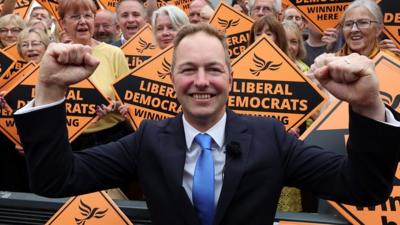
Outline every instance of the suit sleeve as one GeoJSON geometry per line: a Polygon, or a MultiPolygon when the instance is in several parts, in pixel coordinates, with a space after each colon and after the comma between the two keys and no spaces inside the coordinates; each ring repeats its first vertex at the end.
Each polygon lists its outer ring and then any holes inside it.
{"type": "MultiPolygon", "coordinates": [[[[299,187],[310,191],[319,197],[348,204],[365,205],[374,205],[386,200],[391,193],[393,180],[399,159],[400,153],[400,147],[397,140],[400,134],[400,128],[387,125],[374,120],[369,119],[355,113],[350,110],[349,131],[350,136],[347,145],[347,156],[339,154],[335,152],[324,150],[316,146],[309,146],[302,142],[296,140],[288,135],[282,135],[280,141],[283,151],[285,152],[283,162],[285,169],[285,180],[287,185],[299,187]]],[[[392,111],[398,119],[399,116],[396,112],[392,111]]]]}
{"type": "Polygon", "coordinates": [[[54,197],[61,197],[82,194],[114,187],[136,178],[136,161],[135,155],[138,148],[138,137],[142,134],[139,130],[134,134],[128,136],[118,141],[101,146],[97,146],[80,152],[72,153],[68,140],[66,124],[66,118],[65,101],[64,103],[51,107],[28,113],[15,116],[16,125],[25,151],[30,181],[30,186],[32,191],[43,196],[54,197]]]}

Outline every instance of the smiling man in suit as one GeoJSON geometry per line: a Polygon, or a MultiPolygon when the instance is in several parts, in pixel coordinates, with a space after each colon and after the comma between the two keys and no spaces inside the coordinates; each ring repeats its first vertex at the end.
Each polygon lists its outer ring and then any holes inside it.
{"type": "Polygon", "coordinates": [[[161,121],[144,121],[135,133],[115,142],[74,153],[70,150],[65,126],[66,120],[64,98],[67,87],[89,76],[98,63],[90,54],[90,48],[86,46],[54,44],[49,47],[41,66],[39,82],[36,87],[36,99],[14,115],[26,154],[32,189],[38,194],[53,197],[75,195],[115,187],[135,179],[139,180],[143,188],[153,224],[198,225],[272,224],[281,188],[285,185],[303,188],[320,197],[350,204],[371,205],[385,201],[392,189],[392,183],[399,156],[399,146],[396,140],[400,131],[398,127],[386,124],[385,120],[398,126],[396,113],[386,109],[381,100],[373,62],[365,57],[354,54],[344,57],[325,55],[318,59],[311,70],[321,83],[337,97],[350,102],[350,140],[348,146],[349,152],[347,156],[323,150],[316,146],[309,146],[288,134],[280,122],[270,119],[238,115],[225,107],[233,80],[226,43],[223,36],[208,25],[187,25],[176,36],[171,78],[183,112],[176,117],[161,121]],[[44,121],[40,118],[50,118],[44,121]]]}

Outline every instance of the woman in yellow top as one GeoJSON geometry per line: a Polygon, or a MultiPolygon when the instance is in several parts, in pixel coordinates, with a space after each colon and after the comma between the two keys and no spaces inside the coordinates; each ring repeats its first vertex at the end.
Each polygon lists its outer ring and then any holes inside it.
{"type": "MultiPolygon", "coordinates": [[[[59,4],[58,12],[61,19],[61,25],[74,44],[80,44],[87,45],[92,47],[92,54],[101,62],[93,74],[89,78],[105,95],[113,100],[115,99],[111,85],[117,78],[125,74],[129,69],[124,55],[120,48],[104,43],[99,42],[92,38],[94,30],[94,19],[96,11],[96,7],[92,0],[78,0],[74,1],[66,0],[62,0],[59,4]]],[[[85,148],[119,139],[129,133],[129,124],[125,122],[124,118],[114,106],[114,110],[110,111],[111,107],[102,106],[98,106],[98,114],[102,115],[101,119],[86,129],[82,135],[75,140],[72,144],[74,150],[80,150],[85,148]]]]}
{"type": "Polygon", "coordinates": [[[386,52],[395,51],[393,52],[399,51],[395,48],[387,50],[387,44],[380,44],[378,39],[382,32],[383,26],[383,16],[380,7],[372,0],[356,0],[346,8],[341,20],[341,27],[345,41],[345,46],[335,54],[341,56],[352,54],[350,53],[357,53],[372,58],[378,54],[382,49],[386,52]]]}

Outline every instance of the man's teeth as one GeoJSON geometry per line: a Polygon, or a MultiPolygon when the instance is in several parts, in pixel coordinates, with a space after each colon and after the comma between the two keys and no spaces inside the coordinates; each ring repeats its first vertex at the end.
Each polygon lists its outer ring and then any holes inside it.
{"type": "Polygon", "coordinates": [[[193,97],[196,99],[207,99],[211,98],[211,95],[209,94],[193,94],[193,97]]]}

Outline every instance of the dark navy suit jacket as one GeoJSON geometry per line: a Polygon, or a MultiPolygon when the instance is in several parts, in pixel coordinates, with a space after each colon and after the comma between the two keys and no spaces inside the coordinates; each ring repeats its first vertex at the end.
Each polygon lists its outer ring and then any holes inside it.
{"type": "MultiPolygon", "coordinates": [[[[281,188],[285,185],[303,188],[322,198],[330,199],[350,204],[369,205],[380,203],[389,196],[399,156],[398,138],[400,134],[399,128],[391,127],[350,112],[350,139],[348,145],[348,156],[324,150],[316,146],[309,146],[288,134],[280,122],[270,119],[245,116],[240,116],[227,109],[226,143],[237,142],[240,146],[240,155],[227,155],[223,179],[223,185],[216,210],[214,225],[272,224],[281,188]]],[[[53,107],[21,115],[15,116],[16,122],[25,151],[30,175],[31,188],[38,194],[53,197],[70,196],[115,187],[130,181],[138,179],[143,188],[152,219],[154,224],[177,225],[193,225],[200,224],[195,211],[182,185],[182,181],[186,150],[182,116],[161,121],[144,121],[136,132],[118,141],[101,146],[97,146],[82,152],[72,153],[67,138],[65,106],[61,104],[53,107]]]]}

